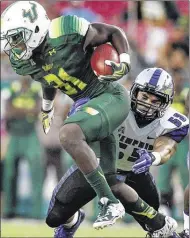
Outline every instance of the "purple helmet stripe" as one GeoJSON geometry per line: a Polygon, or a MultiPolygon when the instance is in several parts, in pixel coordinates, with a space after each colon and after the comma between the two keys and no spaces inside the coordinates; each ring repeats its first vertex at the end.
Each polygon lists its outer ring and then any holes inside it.
{"type": "Polygon", "coordinates": [[[162,69],[158,69],[160,68],[156,69],[151,78],[149,82],[149,84],[154,85],[152,86],[156,86],[158,82],[160,76],[162,72],[162,69]]]}

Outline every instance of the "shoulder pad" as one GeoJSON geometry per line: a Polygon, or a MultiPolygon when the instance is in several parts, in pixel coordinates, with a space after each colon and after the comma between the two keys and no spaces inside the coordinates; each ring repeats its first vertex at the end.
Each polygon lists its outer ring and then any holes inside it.
{"type": "Polygon", "coordinates": [[[82,36],[85,36],[90,24],[88,21],[83,18],[80,18],[76,16],[72,16],[68,15],[69,16],[62,16],[58,18],[52,20],[50,25],[49,32],[49,37],[52,38],[57,38],[64,35],[67,35],[76,33],[82,36]]]}
{"type": "Polygon", "coordinates": [[[170,107],[166,112],[164,116],[160,119],[161,127],[162,125],[163,129],[162,135],[170,132],[173,131],[177,130],[186,126],[189,125],[189,120],[186,116],[174,109],[170,107]]]}

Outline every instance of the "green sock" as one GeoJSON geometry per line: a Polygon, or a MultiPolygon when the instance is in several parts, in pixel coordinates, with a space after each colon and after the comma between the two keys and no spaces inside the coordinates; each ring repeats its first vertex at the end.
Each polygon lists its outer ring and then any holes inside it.
{"type": "MultiPolygon", "coordinates": [[[[150,206],[139,197],[136,203],[131,203],[129,206],[130,212],[128,212],[132,215],[137,219],[148,225],[149,228],[153,230],[157,230],[161,228],[162,228],[165,223],[165,216],[157,212],[154,208],[150,206]]],[[[127,208],[126,211],[128,210],[127,208]]]]}
{"type": "Polygon", "coordinates": [[[103,172],[100,166],[98,166],[95,170],[90,173],[86,175],[84,175],[86,179],[91,186],[95,191],[97,195],[99,198],[100,200],[102,197],[106,197],[110,200],[115,203],[118,203],[118,201],[114,195],[113,194],[107,182],[103,172]]]}

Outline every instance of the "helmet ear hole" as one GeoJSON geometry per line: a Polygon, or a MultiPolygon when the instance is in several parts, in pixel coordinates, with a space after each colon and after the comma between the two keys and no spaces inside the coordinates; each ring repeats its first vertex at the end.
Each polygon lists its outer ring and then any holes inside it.
{"type": "Polygon", "coordinates": [[[35,33],[38,33],[39,31],[39,26],[36,26],[35,31],[35,33]]]}

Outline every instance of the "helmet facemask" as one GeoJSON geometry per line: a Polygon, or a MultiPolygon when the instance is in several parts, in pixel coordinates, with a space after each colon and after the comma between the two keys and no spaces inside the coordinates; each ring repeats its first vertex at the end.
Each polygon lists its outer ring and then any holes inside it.
{"type": "Polygon", "coordinates": [[[135,114],[136,115],[143,119],[148,120],[153,120],[159,118],[163,116],[167,108],[169,107],[170,103],[168,95],[158,92],[153,88],[149,85],[148,85],[145,87],[139,84],[134,84],[132,88],[131,89],[131,106],[132,110],[135,114]],[[141,92],[145,92],[154,95],[159,99],[160,99],[157,104],[154,105],[138,99],[138,93],[141,92]]]}
{"type": "Polygon", "coordinates": [[[4,50],[6,54],[10,55],[10,53],[13,54],[14,58],[15,58],[18,60],[25,60],[30,58],[32,54],[32,51],[33,49],[29,47],[27,43],[29,40],[32,34],[32,31],[28,29],[24,28],[21,28],[17,29],[9,30],[6,35],[5,38],[7,42],[5,46],[4,50]]]}
{"type": "Polygon", "coordinates": [[[1,39],[3,43],[3,50],[9,55],[14,58],[18,60],[28,60],[32,55],[32,51],[38,47],[44,40],[48,32],[51,21],[50,21],[44,8],[40,4],[35,1],[16,1],[4,10],[1,16],[1,39]]]}

